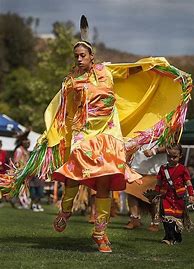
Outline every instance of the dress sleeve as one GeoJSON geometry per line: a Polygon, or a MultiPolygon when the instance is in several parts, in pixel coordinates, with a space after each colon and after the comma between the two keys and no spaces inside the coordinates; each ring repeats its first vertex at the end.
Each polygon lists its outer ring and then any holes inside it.
{"type": "Polygon", "coordinates": [[[184,177],[183,177],[185,182],[187,182],[189,179],[191,182],[191,176],[189,171],[187,167],[184,167],[184,177]]]}
{"type": "Polygon", "coordinates": [[[193,196],[194,192],[193,191],[193,187],[192,185],[190,173],[187,167],[184,167],[184,179],[187,189],[189,196],[193,196]]]}

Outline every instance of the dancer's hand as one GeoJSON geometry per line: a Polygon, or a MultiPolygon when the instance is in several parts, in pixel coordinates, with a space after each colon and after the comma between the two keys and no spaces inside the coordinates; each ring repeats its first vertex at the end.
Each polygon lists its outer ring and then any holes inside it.
{"type": "Polygon", "coordinates": [[[189,196],[189,203],[194,204],[194,196],[189,196]]]}
{"type": "Polygon", "coordinates": [[[144,150],[143,152],[146,157],[152,157],[154,155],[152,150],[150,149],[146,149],[148,150],[144,150]]]}

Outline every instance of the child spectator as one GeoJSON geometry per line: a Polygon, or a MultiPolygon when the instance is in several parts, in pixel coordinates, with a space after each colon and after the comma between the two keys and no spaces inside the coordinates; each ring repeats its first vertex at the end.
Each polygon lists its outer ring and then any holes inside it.
{"type": "Polygon", "coordinates": [[[194,202],[193,189],[189,172],[187,168],[183,165],[179,163],[182,156],[182,148],[180,144],[174,144],[166,148],[167,154],[167,159],[168,163],[161,166],[157,178],[157,182],[155,190],[160,193],[161,197],[161,215],[165,233],[165,235],[162,242],[167,244],[172,245],[176,243],[180,243],[182,241],[182,237],[181,232],[186,225],[185,220],[184,216],[185,216],[186,209],[185,198],[187,189],[189,196],[189,202],[192,203],[194,202]]]}

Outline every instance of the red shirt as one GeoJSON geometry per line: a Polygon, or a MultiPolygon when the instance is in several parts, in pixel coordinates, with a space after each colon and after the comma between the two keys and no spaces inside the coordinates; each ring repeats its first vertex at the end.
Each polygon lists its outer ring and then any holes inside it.
{"type": "Polygon", "coordinates": [[[3,174],[5,173],[7,169],[6,164],[6,156],[7,154],[5,150],[0,150],[0,173],[3,174]]]}

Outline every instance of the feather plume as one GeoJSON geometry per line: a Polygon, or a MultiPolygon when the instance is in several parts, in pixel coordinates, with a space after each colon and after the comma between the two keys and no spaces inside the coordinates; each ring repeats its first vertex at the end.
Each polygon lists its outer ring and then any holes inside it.
{"type": "Polygon", "coordinates": [[[81,16],[80,25],[80,30],[81,40],[88,41],[89,29],[87,18],[83,15],[81,16]]]}

